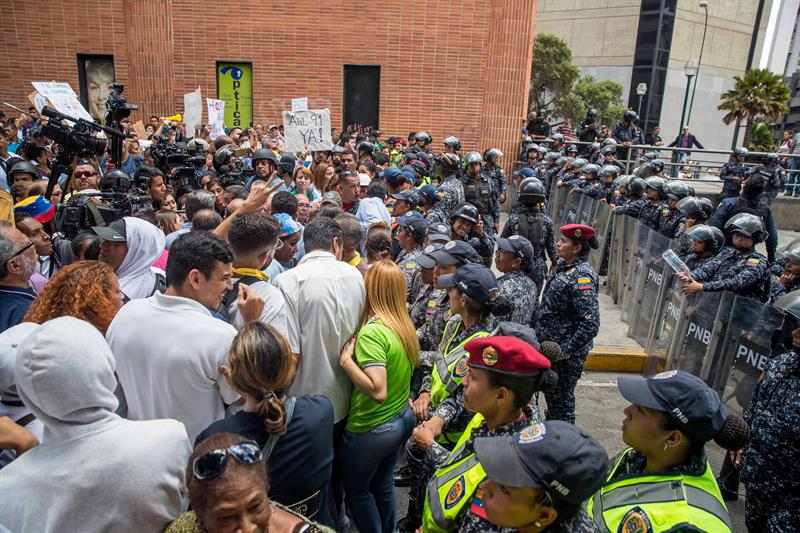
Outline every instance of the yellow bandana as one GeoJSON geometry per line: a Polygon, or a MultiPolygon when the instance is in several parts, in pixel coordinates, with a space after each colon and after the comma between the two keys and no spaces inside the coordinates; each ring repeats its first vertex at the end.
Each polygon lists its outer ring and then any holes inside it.
{"type": "Polygon", "coordinates": [[[269,282],[269,276],[260,270],[253,268],[232,268],[232,276],[235,278],[241,278],[247,276],[254,277],[264,281],[269,282]]]}
{"type": "Polygon", "coordinates": [[[361,257],[359,252],[355,252],[355,255],[348,262],[349,265],[356,267],[360,264],[361,260],[361,257]]]}

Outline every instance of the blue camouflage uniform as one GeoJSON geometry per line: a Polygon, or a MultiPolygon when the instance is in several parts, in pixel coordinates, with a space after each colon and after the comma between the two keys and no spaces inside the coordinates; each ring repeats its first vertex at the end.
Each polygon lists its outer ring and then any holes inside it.
{"type": "Polygon", "coordinates": [[[545,393],[548,408],[547,413],[547,420],[557,419],[575,423],[575,400],[574,389],[580,377],[586,359],[593,345],[593,339],[598,334],[600,323],[598,295],[598,278],[587,257],[582,257],[569,264],[559,261],[554,272],[548,275],[534,327],[539,339],[557,342],[561,349],[562,356],[570,357],[556,362],[551,366],[560,376],[555,390],[545,393]]]}
{"type": "Polygon", "coordinates": [[[659,230],[661,217],[668,208],[666,202],[660,201],[654,202],[650,200],[646,200],[642,207],[638,219],[644,224],[650,228],[657,231],[659,230]]]}
{"type": "Polygon", "coordinates": [[[534,208],[529,208],[517,203],[515,211],[510,214],[501,232],[501,238],[507,238],[513,235],[522,235],[530,241],[534,249],[534,261],[531,278],[538,288],[543,287],[544,279],[548,269],[546,260],[548,256],[552,264],[557,263],[553,222],[549,216],[534,208]],[[538,222],[541,228],[538,241],[533,228],[537,225],[533,222],[538,222]],[[521,220],[522,216],[526,218],[524,226],[528,231],[523,231],[521,220]]]}
{"type": "Polygon", "coordinates": [[[436,192],[440,199],[432,210],[439,211],[442,215],[446,224],[452,212],[456,205],[464,202],[464,189],[461,179],[455,174],[444,179],[437,187],[436,192]]]}
{"type": "Polygon", "coordinates": [[[521,270],[518,270],[513,272],[509,272],[497,278],[500,294],[505,296],[512,304],[513,308],[511,313],[503,318],[505,320],[527,326],[530,324],[536,310],[538,303],[538,288],[534,281],[521,270]]]}
{"type": "Polygon", "coordinates": [[[744,416],[750,428],[751,438],[745,450],[741,479],[746,488],[745,517],[748,531],[791,532],[800,532],[800,470],[797,465],[800,454],[800,356],[793,350],[771,358],[767,365],[762,378],[757,384],[749,407],[744,416]]]}
{"type": "MultiPolygon", "coordinates": [[[[496,164],[491,167],[485,165],[483,170],[493,181],[498,192],[498,195],[503,194],[507,194],[507,182],[505,173],[502,167],[496,164]]],[[[533,167],[535,171],[539,162],[533,167]]]]}
{"type": "Polygon", "coordinates": [[[734,292],[738,295],[764,301],[768,299],[769,280],[768,263],[765,257],[752,248],[747,250],[738,250],[732,246],[725,246],[713,259],[692,271],[691,275],[694,280],[702,283],[704,291],[719,291],[726,290],[734,292]]]}
{"type": "Polygon", "coordinates": [[[719,177],[723,182],[723,187],[720,195],[720,199],[739,196],[742,186],[742,182],[747,175],[745,166],[740,163],[736,163],[729,161],[724,164],[720,170],[719,177]],[[738,181],[731,179],[733,177],[740,177],[738,181]]]}
{"type": "Polygon", "coordinates": [[[690,270],[694,270],[704,266],[716,256],[711,255],[707,257],[702,257],[701,255],[694,252],[690,252],[689,254],[683,256],[679,256],[684,262],[690,270]]]}
{"type": "Polygon", "coordinates": [[[661,216],[659,220],[659,232],[671,239],[676,237],[682,225],[685,221],[685,215],[680,210],[667,207],[666,211],[662,210],[661,216]]]}
{"type": "Polygon", "coordinates": [[[613,211],[613,214],[618,215],[628,215],[636,219],[640,218],[641,212],[648,200],[644,198],[641,197],[633,199],[629,199],[622,205],[613,211]]]}
{"type": "Polygon", "coordinates": [[[464,194],[465,200],[477,208],[483,220],[486,229],[491,233],[495,222],[499,222],[500,216],[499,191],[493,178],[483,171],[481,171],[480,178],[476,180],[466,175],[463,180],[464,194]]]}
{"type": "Polygon", "coordinates": [[[400,268],[406,282],[406,288],[407,302],[410,303],[415,295],[411,290],[419,287],[420,267],[416,260],[423,252],[422,246],[418,246],[411,250],[405,250],[401,251],[397,258],[396,263],[400,268]]]}
{"type": "Polygon", "coordinates": [[[800,277],[785,285],[776,280],[772,280],[770,291],[770,303],[772,303],[779,298],[784,295],[790,292],[800,289],[800,277]]]}

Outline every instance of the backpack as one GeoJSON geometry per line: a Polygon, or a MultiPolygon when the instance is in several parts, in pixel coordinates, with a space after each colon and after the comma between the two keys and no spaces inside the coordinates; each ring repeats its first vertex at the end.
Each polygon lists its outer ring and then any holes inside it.
{"type": "Polygon", "coordinates": [[[534,251],[534,258],[538,258],[540,254],[541,246],[544,234],[544,224],[542,218],[538,214],[524,213],[519,213],[518,217],[519,225],[519,234],[530,241],[534,251]]]}
{"type": "Polygon", "coordinates": [[[259,278],[254,276],[243,276],[233,283],[232,288],[226,292],[219,307],[218,312],[225,320],[227,322],[232,324],[233,317],[230,313],[229,310],[233,304],[237,301],[239,285],[242,284],[249,286],[259,281],[263,281],[259,278]]]}

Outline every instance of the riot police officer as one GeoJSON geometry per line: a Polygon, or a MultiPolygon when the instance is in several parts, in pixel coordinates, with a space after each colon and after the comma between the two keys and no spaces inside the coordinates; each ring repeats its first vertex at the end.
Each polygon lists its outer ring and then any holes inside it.
{"type": "Polygon", "coordinates": [[[616,189],[614,185],[619,175],[619,168],[614,165],[605,165],[600,169],[599,176],[599,190],[596,197],[600,200],[612,205],[619,204],[621,205],[621,195],[614,196],[614,192],[616,189]]]}
{"type": "Polygon", "coordinates": [[[556,187],[568,186],[573,187],[582,174],[582,168],[590,163],[585,158],[575,158],[571,163],[568,170],[565,171],[556,183],[556,187]]]}
{"type": "Polygon", "coordinates": [[[666,211],[663,211],[659,221],[659,232],[672,240],[676,236],[684,220],[684,214],[676,207],[680,200],[694,195],[694,189],[690,187],[680,180],[671,180],[666,183],[665,191],[667,200],[666,205],[666,211]]]}
{"type": "MultiPolygon", "coordinates": [[[[644,144],[644,136],[642,130],[635,124],[639,117],[635,111],[629,110],[624,113],[622,118],[615,126],[612,131],[611,136],[617,143],[627,147],[634,145],[640,145],[644,144]]],[[[628,148],[623,154],[628,161],[636,157],[636,152],[628,148]]]]}
{"type": "Polygon", "coordinates": [[[729,219],[725,226],[726,231],[731,234],[733,245],[724,247],[717,256],[700,267],[692,271],[691,276],[684,274],[677,274],[683,283],[684,294],[693,294],[705,291],[714,291],[729,290],[739,295],[767,302],[769,294],[769,276],[767,259],[755,250],[755,245],[767,238],[762,220],[756,215],[748,213],[740,213],[729,219]]]}
{"type": "Polygon", "coordinates": [[[735,149],[728,162],[725,163],[720,171],[719,177],[723,182],[723,187],[720,195],[720,199],[739,196],[743,181],[747,175],[744,162],[749,153],[745,147],[740,147],[735,149]]]}
{"type": "Polygon", "coordinates": [[[476,207],[484,223],[485,230],[492,235],[498,231],[497,225],[500,217],[500,209],[498,189],[494,180],[483,171],[481,154],[477,152],[470,152],[464,156],[464,166],[466,173],[463,180],[465,201],[476,207]]]}
{"type": "MultiPolygon", "coordinates": [[[[501,204],[505,202],[507,190],[507,183],[504,171],[499,162],[503,155],[501,150],[494,148],[489,148],[483,153],[484,166],[483,170],[493,181],[499,194],[498,199],[501,204]]],[[[538,158],[538,148],[537,150],[537,160],[538,158]]],[[[498,216],[496,220],[500,221],[498,216]]]]}
{"type": "Polygon", "coordinates": [[[479,254],[484,263],[492,261],[491,260],[494,249],[494,240],[485,229],[485,225],[476,207],[468,203],[457,205],[450,217],[451,228],[451,232],[453,240],[462,240],[470,244],[475,251],[479,254]]]}
{"type": "Polygon", "coordinates": [[[615,205],[612,206],[612,214],[617,215],[628,215],[638,219],[644,207],[649,200],[644,198],[645,184],[643,179],[632,175],[623,185],[625,190],[625,203],[619,206],[615,205]]]}
{"type": "Polygon", "coordinates": [[[433,141],[432,137],[428,133],[423,131],[415,132],[413,139],[415,147],[420,151],[432,156],[433,154],[432,150],[430,147],[433,141]]]}
{"type": "Polygon", "coordinates": [[[543,285],[545,275],[548,270],[546,260],[548,256],[552,264],[557,262],[553,223],[549,216],[544,212],[545,190],[542,184],[534,178],[529,178],[520,183],[517,209],[510,214],[501,234],[502,238],[508,238],[514,235],[522,235],[532,244],[533,252],[532,279],[539,291],[543,285]]]}
{"type": "Polygon", "coordinates": [[[442,141],[445,148],[445,152],[453,153],[457,155],[461,149],[461,145],[460,141],[457,137],[453,136],[448,136],[442,141]]]}
{"type": "Polygon", "coordinates": [[[714,210],[713,205],[709,199],[701,197],[688,196],[678,201],[676,207],[683,216],[683,220],[679,225],[678,229],[675,236],[677,243],[675,249],[676,254],[680,256],[690,253],[691,245],[691,239],[685,236],[687,230],[697,225],[705,224],[710,217],[714,210]]]}
{"type": "Polygon", "coordinates": [[[597,122],[597,109],[589,109],[583,121],[579,125],[576,132],[578,140],[583,143],[593,143],[597,141],[598,137],[598,130],[599,126],[597,122]]]}
{"type": "Polygon", "coordinates": [[[560,227],[561,236],[555,248],[559,260],[553,272],[548,275],[537,314],[535,328],[539,339],[557,342],[561,349],[561,359],[553,364],[553,368],[559,375],[557,387],[551,392],[545,394],[548,408],[547,420],[557,419],[575,423],[575,402],[574,389],[581,375],[584,363],[593,345],[593,340],[599,329],[598,277],[587,258],[590,250],[598,247],[595,228],[577,223],[560,227]]]}
{"type": "Polygon", "coordinates": [[[440,197],[440,201],[436,205],[435,209],[440,211],[445,220],[449,219],[456,206],[464,202],[464,187],[459,175],[460,160],[457,155],[453,153],[442,153],[434,159],[434,167],[435,171],[439,176],[440,182],[436,190],[436,194],[440,197]]]}
{"type": "Polygon", "coordinates": [[[529,121],[526,127],[527,132],[534,140],[547,138],[550,134],[550,124],[546,121],[547,113],[546,109],[539,109],[531,121],[529,121]]]}
{"type": "Polygon", "coordinates": [[[644,180],[646,201],[642,207],[638,218],[644,224],[654,230],[658,231],[660,226],[660,219],[667,209],[667,206],[664,200],[666,189],[666,181],[662,178],[653,176],[644,180]]]}
{"type": "Polygon", "coordinates": [[[784,261],[782,269],[777,280],[773,281],[771,289],[771,301],[774,301],[783,295],[794,291],[800,289],[800,243],[796,240],[785,247],[782,252],[784,261]]]}
{"type": "Polygon", "coordinates": [[[725,238],[721,230],[713,226],[709,226],[704,224],[699,224],[691,227],[685,233],[686,239],[689,243],[689,251],[685,254],[680,254],[676,252],[690,270],[694,270],[704,266],[717,254],[724,244],[725,238]]]}
{"type": "Polygon", "coordinates": [[[553,179],[560,169],[557,163],[560,156],[557,152],[548,152],[544,158],[544,165],[540,170],[538,177],[542,183],[548,196],[552,183],[554,183],[553,179]]]}
{"type": "Polygon", "coordinates": [[[588,195],[594,198],[598,199],[602,196],[603,186],[599,179],[600,166],[593,164],[587,164],[582,169],[583,179],[577,182],[578,183],[573,182],[573,186],[575,190],[588,195]]]}
{"type": "Polygon", "coordinates": [[[764,195],[762,200],[767,206],[771,206],[780,191],[784,190],[786,183],[786,172],[779,164],[779,158],[778,154],[771,153],[764,156],[763,165],[757,168],[767,179],[764,195]]]}

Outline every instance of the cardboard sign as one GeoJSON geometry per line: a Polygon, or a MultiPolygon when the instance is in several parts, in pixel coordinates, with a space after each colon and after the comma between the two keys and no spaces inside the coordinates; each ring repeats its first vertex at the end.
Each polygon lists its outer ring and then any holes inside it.
{"type": "Polygon", "coordinates": [[[283,111],[284,139],[286,151],[293,152],[299,152],[304,150],[319,151],[331,150],[333,146],[331,135],[330,111],[326,109],[321,110],[311,110],[296,112],[283,111]]]}
{"type": "Polygon", "coordinates": [[[212,130],[209,137],[212,141],[218,137],[225,134],[224,126],[225,112],[225,102],[221,100],[207,98],[207,109],[209,122],[212,126],[212,130]]]}
{"type": "Polygon", "coordinates": [[[32,84],[39,94],[48,100],[54,109],[62,113],[74,117],[83,119],[90,122],[94,122],[93,118],[81,104],[72,88],[68,83],[52,82],[32,82],[32,84]]]}
{"type": "Polygon", "coordinates": [[[184,95],[184,117],[183,115],[187,136],[194,137],[197,133],[197,129],[200,125],[202,120],[202,110],[203,108],[200,88],[199,87],[194,91],[184,95]]]}
{"type": "Polygon", "coordinates": [[[132,128],[136,134],[140,141],[143,140],[147,140],[148,135],[145,128],[144,123],[140,120],[133,124],[132,128]]]}
{"type": "Polygon", "coordinates": [[[28,99],[31,103],[37,110],[40,114],[43,108],[43,107],[47,105],[47,99],[41,95],[38,91],[34,91],[27,95],[28,99]]]}

